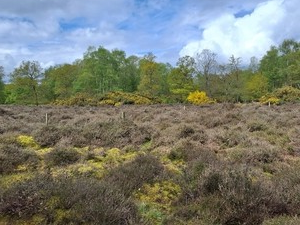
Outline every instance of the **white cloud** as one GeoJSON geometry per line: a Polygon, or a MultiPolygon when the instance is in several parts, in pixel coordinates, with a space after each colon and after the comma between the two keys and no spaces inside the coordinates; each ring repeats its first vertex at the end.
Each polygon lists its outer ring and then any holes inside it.
{"type": "Polygon", "coordinates": [[[202,37],[189,43],[182,48],[179,55],[189,55],[193,56],[195,53],[200,52],[204,49],[209,49],[217,53],[221,59],[228,59],[229,56],[234,55],[237,57],[242,57],[244,62],[248,62],[248,59],[252,56],[261,57],[269,49],[271,45],[277,45],[285,39],[288,38],[299,38],[299,36],[295,36],[294,30],[296,27],[293,21],[298,21],[300,10],[299,11],[296,6],[298,4],[297,0],[273,0],[271,1],[267,1],[257,5],[252,13],[243,17],[235,17],[233,13],[225,12],[217,18],[206,24],[203,28],[202,37]],[[294,12],[297,11],[292,18],[290,12],[294,12]]]}

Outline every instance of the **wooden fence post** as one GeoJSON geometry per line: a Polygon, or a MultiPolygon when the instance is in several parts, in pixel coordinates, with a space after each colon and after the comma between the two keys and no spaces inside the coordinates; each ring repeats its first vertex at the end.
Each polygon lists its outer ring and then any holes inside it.
{"type": "Polygon", "coordinates": [[[121,119],[124,120],[125,120],[125,112],[121,112],[121,119]]]}

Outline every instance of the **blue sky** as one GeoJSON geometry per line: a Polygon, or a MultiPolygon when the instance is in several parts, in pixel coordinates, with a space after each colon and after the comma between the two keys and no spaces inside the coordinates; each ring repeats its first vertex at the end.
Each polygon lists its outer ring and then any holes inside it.
{"type": "Polygon", "coordinates": [[[259,58],[268,50],[271,45],[277,45],[287,38],[291,38],[300,41],[300,26],[296,23],[300,17],[300,5],[299,0],[162,0],[34,0],[0,0],[0,65],[4,66],[6,73],[10,72],[24,60],[37,60],[44,67],[62,63],[71,63],[81,58],[89,46],[103,46],[109,49],[117,48],[126,51],[127,55],[136,55],[141,56],[149,52],[155,53],[158,61],[175,64],[179,57],[187,55],[191,56],[205,49],[209,49],[217,53],[219,60],[225,62],[232,55],[242,58],[243,63],[248,63],[250,57],[255,56],[259,58]]]}

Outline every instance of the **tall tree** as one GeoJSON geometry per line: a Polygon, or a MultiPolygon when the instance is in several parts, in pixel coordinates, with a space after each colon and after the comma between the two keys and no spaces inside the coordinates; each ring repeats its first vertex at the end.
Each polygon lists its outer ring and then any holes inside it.
{"type": "Polygon", "coordinates": [[[10,74],[11,82],[13,85],[13,91],[16,96],[16,98],[17,102],[24,103],[35,103],[37,106],[39,103],[39,98],[38,89],[40,80],[43,76],[43,71],[38,61],[23,61],[19,67],[17,68],[10,74]]]}
{"type": "Polygon", "coordinates": [[[82,62],[82,67],[80,73],[78,77],[74,83],[74,88],[76,92],[83,92],[91,94],[101,94],[115,89],[116,82],[116,78],[117,70],[116,72],[115,62],[110,51],[101,46],[97,49],[94,47],[89,47],[87,51],[84,55],[84,58],[82,62]]]}
{"type": "Polygon", "coordinates": [[[3,66],[0,66],[0,104],[4,103],[5,101],[4,88],[4,84],[3,80],[4,76],[4,70],[3,66]]]}
{"type": "Polygon", "coordinates": [[[79,70],[79,66],[75,64],[71,65],[72,64],[62,64],[64,65],[60,65],[53,67],[51,67],[45,71],[44,80],[43,78],[41,87],[42,86],[44,97],[45,97],[47,101],[52,101],[57,99],[61,99],[68,98],[73,94],[73,83],[76,79],[78,75],[79,70]]]}
{"type": "Polygon", "coordinates": [[[281,65],[279,72],[280,77],[282,77],[283,83],[283,84],[300,88],[300,43],[297,42],[291,39],[286,39],[288,40],[284,40],[282,44],[278,48],[280,53],[281,65]]]}
{"type": "Polygon", "coordinates": [[[129,92],[133,92],[137,91],[138,85],[140,81],[139,67],[139,63],[140,59],[136,56],[129,56],[129,57],[125,59],[125,65],[122,69],[120,79],[120,88],[122,91],[129,92]]]}
{"type": "Polygon", "coordinates": [[[256,73],[258,71],[259,67],[259,63],[258,59],[254,56],[250,58],[250,62],[248,68],[248,70],[252,72],[252,73],[256,73]]]}
{"type": "Polygon", "coordinates": [[[277,47],[273,46],[272,45],[270,49],[262,59],[260,62],[260,71],[268,78],[269,88],[270,91],[283,86],[284,85],[291,85],[296,87],[300,86],[299,60],[300,50],[300,43],[297,42],[291,39],[287,39],[282,42],[282,44],[277,47]]]}
{"type": "Polygon", "coordinates": [[[208,49],[204,49],[201,53],[197,53],[195,58],[196,62],[196,67],[198,74],[204,78],[204,88],[203,88],[210,97],[211,93],[211,82],[210,75],[215,74],[218,66],[217,59],[217,54],[208,49]]]}
{"type": "Polygon", "coordinates": [[[296,52],[300,50],[300,43],[299,43],[292,39],[286,39],[280,44],[278,49],[282,56],[283,55],[287,55],[293,52],[296,52]]]}
{"type": "Polygon", "coordinates": [[[179,101],[180,102],[185,101],[187,97],[190,92],[195,91],[196,88],[194,83],[195,65],[195,59],[189,56],[185,56],[180,58],[177,63],[177,67],[172,69],[170,75],[168,76],[168,80],[170,91],[174,97],[175,101],[179,101]]]}
{"type": "Polygon", "coordinates": [[[143,94],[149,96],[158,96],[160,91],[161,77],[159,71],[159,64],[155,61],[155,57],[152,53],[148,53],[144,58],[140,60],[140,75],[141,79],[138,87],[138,91],[143,94]]]}
{"type": "Polygon", "coordinates": [[[102,94],[109,91],[114,91],[118,90],[127,91],[136,91],[139,80],[138,70],[139,62],[139,58],[133,56],[126,58],[126,52],[117,49],[110,51],[101,46],[97,49],[94,47],[90,47],[85,54],[81,64],[79,75],[74,83],[74,90],[77,92],[83,92],[91,94],[102,94]]]}
{"type": "Polygon", "coordinates": [[[245,87],[246,96],[247,100],[257,100],[268,92],[268,82],[267,78],[260,73],[255,73],[257,74],[252,74],[248,81],[246,82],[245,87]]]}

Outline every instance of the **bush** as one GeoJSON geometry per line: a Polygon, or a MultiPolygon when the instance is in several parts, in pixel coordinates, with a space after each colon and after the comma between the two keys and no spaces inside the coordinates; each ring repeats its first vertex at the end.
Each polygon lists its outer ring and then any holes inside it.
{"type": "Polygon", "coordinates": [[[299,102],[300,100],[300,90],[296,88],[290,86],[286,86],[277,89],[272,93],[261,97],[259,101],[263,104],[273,104],[277,105],[281,103],[282,102],[299,102]]]}
{"type": "Polygon", "coordinates": [[[10,173],[14,172],[18,170],[19,166],[25,166],[25,169],[29,170],[31,169],[35,169],[39,163],[39,159],[37,155],[34,151],[30,150],[27,150],[17,144],[12,143],[10,144],[0,144],[0,174],[10,173]]]}
{"type": "Polygon", "coordinates": [[[21,135],[17,137],[17,142],[22,146],[26,148],[30,148],[37,149],[39,148],[38,144],[37,144],[32,136],[22,135],[21,135]]]}
{"type": "Polygon", "coordinates": [[[137,126],[134,122],[127,120],[123,121],[102,122],[94,123],[89,125],[84,128],[83,133],[83,137],[88,142],[95,145],[106,147],[113,147],[122,148],[129,145],[139,146],[147,142],[152,139],[150,127],[142,126],[137,126]]]}
{"type": "Polygon", "coordinates": [[[299,225],[300,223],[300,218],[296,217],[282,216],[278,217],[277,217],[270,219],[265,220],[262,225],[299,225]]]}
{"type": "Polygon", "coordinates": [[[83,133],[84,133],[83,129],[81,129],[74,125],[75,126],[67,126],[63,127],[59,130],[59,134],[61,137],[58,143],[56,143],[58,146],[62,144],[64,146],[83,147],[88,146],[86,145],[90,144],[89,140],[86,139],[83,133]]]}
{"type": "Polygon", "coordinates": [[[56,183],[56,185],[54,196],[57,196],[58,200],[54,206],[57,207],[63,211],[71,210],[71,216],[65,215],[64,223],[71,224],[138,224],[138,219],[137,210],[132,200],[126,196],[124,194],[121,188],[113,183],[98,181],[97,180],[83,177],[75,179],[71,178],[60,177],[56,183]]]}
{"type": "Polygon", "coordinates": [[[150,224],[159,224],[163,222],[165,218],[167,213],[170,213],[172,203],[177,200],[180,194],[181,194],[181,190],[180,186],[171,181],[165,181],[167,180],[161,182],[157,182],[152,185],[148,184],[144,184],[142,188],[137,191],[134,195],[139,202],[139,207],[141,215],[146,222],[150,224]]]}
{"type": "Polygon", "coordinates": [[[119,104],[117,103],[127,104],[146,105],[151,104],[158,103],[155,99],[132,93],[129,93],[117,91],[115,92],[109,92],[106,94],[101,102],[102,103],[110,102],[114,102],[114,105],[119,104]]]}
{"type": "Polygon", "coordinates": [[[259,100],[260,103],[265,104],[279,105],[281,101],[280,99],[274,96],[270,95],[266,95],[262,96],[259,100]]]}
{"type": "Polygon", "coordinates": [[[105,182],[112,183],[116,187],[124,192],[125,196],[130,196],[133,192],[133,191],[137,190],[142,187],[144,183],[150,183],[154,181],[157,177],[163,173],[163,167],[159,160],[153,156],[149,155],[141,155],[134,160],[128,163],[122,165],[112,170],[103,178],[105,182]]]}
{"type": "Polygon", "coordinates": [[[112,183],[102,182],[97,180],[84,177],[77,178],[64,176],[59,176],[54,179],[46,174],[40,174],[33,178],[18,184],[0,194],[1,201],[0,204],[0,214],[8,218],[11,224],[16,224],[13,222],[21,219],[29,224],[35,224],[35,218],[39,217],[42,224],[139,224],[139,219],[136,207],[131,199],[125,196],[119,188],[112,183]]]}
{"type": "Polygon", "coordinates": [[[44,160],[48,167],[57,166],[63,166],[75,163],[79,160],[81,155],[80,154],[77,150],[73,149],[56,149],[58,148],[54,149],[45,155],[45,156],[44,160]]]}
{"type": "Polygon", "coordinates": [[[72,96],[68,99],[58,100],[54,100],[56,101],[52,103],[55,105],[59,105],[76,106],[97,106],[99,101],[96,98],[84,93],[78,93],[73,96],[72,96]]]}
{"type": "Polygon", "coordinates": [[[207,104],[215,103],[215,101],[211,99],[207,96],[205,92],[201,91],[194,91],[196,92],[191,92],[187,98],[187,101],[191,103],[196,105],[207,104]]]}
{"type": "Polygon", "coordinates": [[[284,86],[284,87],[276,89],[273,94],[278,98],[285,102],[295,102],[300,101],[300,90],[296,88],[289,86],[284,86]]]}
{"type": "Polygon", "coordinates": [[[186,138],[194,134],[195,132],[195,131],[192,127],[188,126],[182,126],[184,127],[180,128],[180,132],[178,136],[180,138],[186,138]]]}
{"type": "Polygon", "coordinates": [[[244,168],[228,169],[220,168],[207,170],[198,177],[197,185],[189,186],[190,190],[183,190],[183,195],[179,202],[183,203],[186,202],[181,209],[182,205],[178,205],[178,210],[175,214],[183,220],[188,220],[196,217],[203,218],[209,218],[211,224],[246,224],[250,225],[255,224],[261,224],[264,218],[268,216],[268,205],[271,200],[271,191],[258,181],[253,181],[250,174],[244,168]],[[189,210],[184,212],[181,210],[189,208],[189,210]]]}
{"type": "Polygon", "coordinates": [[[45,190],[54,188],[53,181],[49,176],[45,175],[41,175],[33,178],[20,183],[15,184],[15,185],[2,193],[0,207],[0,214],[14,218],[28,218],[34,215],[43,211],[45,204],[46,200],[50,197],[49,192],[45,192],[45,190]]]}
{"type": "Polygon", "coordinates": [[[276,199],[277,203],[273,208],[277,211],[279,215],[284,213],[290,215],[299,215],[300,195],[300,179],[298,171],[299,171],[300,167],[299,163],[295,165],[291,165],[288,167],[284,168],[277,172],[273,178],[274,185],[273,190],[274,195],[272,196],[276,199]]]}
{"type": "Polygon", "coordinates": [[[45,126],[41,128],[34,132],[34,137],[38,144],[42,147],[52,147],[57,143],[58,143],[61,138],[60,130],[57,127],[53,126],[45,126]]]}

